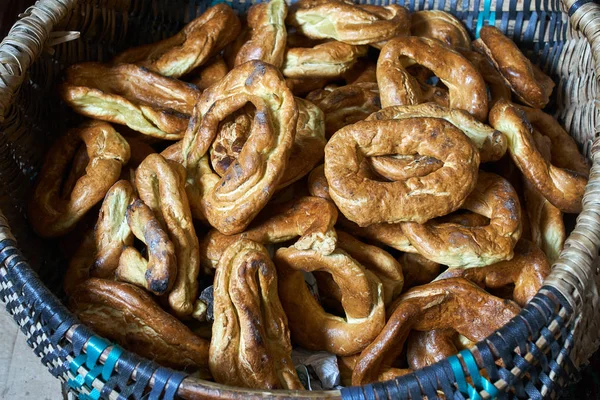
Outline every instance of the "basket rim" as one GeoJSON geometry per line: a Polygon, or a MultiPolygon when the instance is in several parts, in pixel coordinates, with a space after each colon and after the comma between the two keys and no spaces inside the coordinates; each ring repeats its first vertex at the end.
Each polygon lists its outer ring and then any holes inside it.
{"type": "MultiPolygon", "coordinates": [[[[31,65],[39,57],[56,25],[76,6],[77,0],[41,0],[24,12],[10,30],[8,35],[0,44],[0,125],[3,121],[31,65]],[[16,48],[15,42],[21,46],[16,48]],[[24,30],[18,27],[29,28],[24,30]]],[[[593,249],[585,249],[585,245],[577,246],[577,235],[586,235],[590,229],[578,219],[575,229],[566,241],[570,245],[562,251],[559,259],[554,263],[552,272],[546,281],[544,289],[556,289],[566,302],[572,313],[570,321],[576,318],[585,300],[584,292],[593,282],[580,267],[574,271],[571,260],[573,257],[582,262],[591,270],[593,259],[599,250],[596,242],[593,249]]],[[[580,31],[591,45],[596,76],[600,76],[600,5],[592,0],[561,0],[573,28],[580,31]]],[[[199,385],[208,393],[215,391],[222,395],[226,393],[232,397],[252,395],[260,392],[274,397],[317,398],[329,397],[336,398],[342,394],[339,390],[315,391],[306,392],[283,390],[267,391],[232,387],[191,377],[187,377],[182,383],[179,390],[184,392],[192,390],[199,385]]],[[[600,214],[600,196],[595,196],[595,186],[600,184],[600,174],[590,174],[590,180],[586,189],[581,216],[585,213],[600,214]]],[[[14,242],[8,223],[0,211],[0,219],[7,222],[0,224],[0,241],[14,242]]],[[[600,138],[596,138],[592,147],[593,169],[600,169],[600,138]]],[[[37,280],[34,286],[44,285],[37,276],[32,274],[27,279],[37,280]]],[[[600,107],[600,102],[597,98],[596,107],[600,107]]],[[[23,268],[30,268],[24,261],[23,268]]],[[[79,321],[72,326],[82,325],[79,321]]],[[[1,249],[4,242],[0,242],[1,249]]],[[[543,294],[541,289],[538,295],[543,294]]],[[[70,340],[68,333],[64,332],[70,340]]]]}

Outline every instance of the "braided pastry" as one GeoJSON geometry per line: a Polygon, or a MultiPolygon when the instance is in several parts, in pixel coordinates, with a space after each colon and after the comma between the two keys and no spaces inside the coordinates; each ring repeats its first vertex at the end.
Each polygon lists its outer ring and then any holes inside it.
{"type": "Polygon", "coordinates": [[[193,108],[200,96],[200,91],[193,85],[172,79],[131,64],[125,64],[109,67],[102,64],[90,63],[75,64],[67,69],[65,82],[60,86],[60,93],[63,100],[77,112],[86,116],[128,126],[132,130],[157,138],[171,140],[181,139],[187,127],[193,108]]]}
{"type": "Polygon", "coordinates": [[[367,55],[368,46],[352,45],[336,41],[330,41],[316,46],[312,48],[289,48],[285,54],[285,60],[281,70],[284,76],[290,78],[336,78],[341,76],[353,67],[358,58],[367,55]]]}
{"type": "Polygon", "coordinates": [[[395,375],[392,364],[402,351],[406,340],[411,330],[428,331],[435,329],[452,329],[473,341],[480,341],[505,324],[519,312],[519,307],[514,303],[492,296],[464,278],[452,278],[435,282],[411,289],[396,300],[392,313],[386,325],[379,335],[359,356],[352,374],[352,385],[361,385],[395,375]],[[485,323],[472,323],[475,321],[485,321],[485,323]]]}
{"type": "Polygon", "coordinates": [[[430,260],[453,267],[465,268],[489,265],[504,260],[510,260],[513,256],[513,249],[521,235],[521,209],[517,193],[511,185],[504,179],[497,175],[480,171],[477,185],[460,208],[483,215],[490,218],[489,224],[484,226],[463,226],[457,223],[446,223],[435,221],[431,221],[423,225],[409,222],[402,224],[402,230],[419,253],[430,260]]]}
{"type": "Polygon", "coordinates": [[[533,130],[523,111],[506,101],[500,100],[491,110],[489,118],[492,126],[506,135],[508,140],[508,149],[511,157],[528,182],[556,207],[566,213],[577,213],[581,211],[581,204],[587,181],[587,177],[579,172],[555,166],[545,159],[537,149],[533,137],[533,130]]]}
{"type": "Polygon", "coordinates": [[[177,78],[183,76],[204,63],[220,51],[239,34],[241,27],[240,21],[230,7],[224,4],[217,4],[189,23],[176,35],[159,42],[128,49],[114,58],[113,63],[127,63],[138,64],[162,75],[177,78]]]}
{"type": "Polygon", "coordinates": [[[410,14],[410,30],[412,36],[424,37],[438,40],[448,47],[457,49],[462,48],[469,49],[471,46],[471,39],[466,29],[461,21],[448,12],[437,10],[422,10],[410,14]]]}
{"type": "Polygon", "coordinates": [[[196,191],[202,174],[215,174],[210,171],[202,170],[202,160],[216,135],[219,124],[225,117],[248,102],[252,103],[256,108],[252,130],[239,156],[230,166],[217,185],[211,188],[206,188],[201,197],[198,193],[189,195],[192,202],[200,201],[203,205],[194,207],[203,210],[210,224],[225,234],[231,234],[243,231],[273,195],[276,187],[284,173],[293,143],[298,115],[296,102],[276,68],[259,61],[251,61],[237,67],[218,83],[205,91],[197,105],[182,144],[182,157],[187,170],[188,192],[196,191]]]}
{"type": "Polygon", "coordinates": [[[431,118],[414,118],[397,120],[363,121],[343,128],[332,137],[325,148],[325,173],[329,186],[329,194],[340,210],[347,218],[361,226],[384,222],[391,223],[406,221],[414,221],[420,223],[456,210],[475,186],[479,161],[479,153],[467,137],[452,124],[443,120],[431,118]],[[435,158],[443,163],[442,167],[424,176],[411,176],[406,179],[389,182],[383,182],[370,178],[361,168],[362,161],[367,157],[392,154],[409,157],[415,154],[435,158]]]}
{"type": "Polygon", "coordinates": [[[160,224],[166,231],[175,248],[177,265],[175,282],[168,296],[168,304],[178,316],[185,316],[192,313],[197,294],[199,266],[198,239],[196,235],[184,186],[184,173],[179,164],[167,161],[160,154],[150,154],[139,166],[136,173],[136,184],[140,198],[152,211],[160,224]]]}
{"type": "Polygon", "coordinates": [[[148,260],[143,257],[134,247],[130,245],[123,248],[115,274],[117,279],[138,285],[157,295],[162,295],[166,293],[172,288],[177,272],[177,263],[174,246],[149,207],[137,198],[127,209],[126,219],[133,235],[147,246],[148,260]]]}
{"type": "Polygon", "coordinates": [[[214,320],[209,355],[209,364],[211,372],[217,382],[242,387],[270,389],[304,389],[295,371],[291,358],[292,347],[290,341],[286,315],[279,300],[277,285],[277,273],[266,249],[260,244],[244,239],[240,239],[227,248],[219,262],[214,283],[214,320]]]}
{"type": "Polygon", "coordinates": [[[281,243],[300,236],[295,245],[298,249],[311,249],[324,254],[331,254],[336,247],[337,237],[334,227],[338,214],[334,205],[323,199],[315,197],[302,197],[284,203],[275,205],[265,210],[260,214],[249,228],[242,233],[235,235],[225,235],[216,230],[211,230],[201,243],[200,251],[202,263],[208,267],[215,268],[225,249],[233,243],[242,238],[247,239],[263,244],[281,243]]]}
{"type": "Polygon", "coordinates": [[[203,378],[209,377],[208,368],[209,342],[195,335],[182,323],[159,307],[148,293],[130,284],[96,278],[92,278],[80,285],[70,298],[69,307],[79,319],[98,334],[116,342],[127,349],[168,367],[180,369],[198,370],[203,378]]]}
{"type": "Polygon", "coordinates": [[[352,355],[364,349],[377,335],[385,323],[385,312],[382,285],[377,276],[363,267],[339,248],[327,256],[312,250],[301,250],[291,247],[277,250],[274,260],[277,267],[279,280],[279,294],[283,307],[287,314],[293,341],[304,348],[311,350],[322,350],[339,355],[352,355]],[[341,291],[341,301],[347,318],[341,318],[325,312],[309,291],[305,283],[302,272],[324,271],[330,273],[341,291]]]}
{"type": "Polygon", "coordinates": [[[533,107],[538,108],[544,108],[548,102],[554,86],[554,82],[536,66],[531,63],[523,54],[512,40],[505,36],[500,30],[493,26],[483,26],[480,31],[480,38],[473,42],[474,48],[488,58],[500,73],[520,101],[533,107]]]}
{"type": "Polygon", "coordinates": [[[405,68],[416,63],[430,70],[442,81],[449,91],[449,107],[453,109],[460,109],[468,112],[480,121],[486,120],[488,111],[487,93],[484,80],[472,64],[459,53],[445,46],[437,40],[415,37],[399,37],[391,40],[382,48],[377,65],[377,79],[381,95],[381,102],[383,107],[395,105],[410,105],[423,103],[423,95],[418,81],[405,68]]]}
{"type": "Polygon", "coordinates": [[[462,277],[486,289],[497,289],[511,285],[515,285],[512,294],[512,300],[523,307],[531,300],[543,285],[544,280],[550,273],[550,266],[543,252],[531,242],[521,239],[515,247],[515,255],[511,260],[499,262],[485,267],[464,269],[450,268],[436,278],[436,281],[456,277],[462,277]]]}
{"type": "Polygon", "coordinates": [[[77,222],[95,205],[102,200],[109,189],[118,180],[122,167],[128,162],[130,155],[129,146],[123,137],[107,123],[96,121],[92,121],[74,129],[70,130],[56,141],[47,154],[36,184],[34,188],[28,211],[29,220],[33,228],[42,237],[55,237],[63,235],[72,230],[77,222]],[[70,193],[61,192],[61,182],[69,163],[76,153],[81,141],[85,144],[89,161],[85,169],[85,174],[77,179],[70,193]]]}
{"type": "Polygon", "coordinates": [[[317,39],[332,39],[346,43],[356,45],[377,43],[397,36],[408,35],[410,21],[408,11],[403,7],[393,4],[386,6],[356,5],[340,0],[300,0],[295,4],[287,18],[287,22],[307,37],[317,39]]]}
{"type": "Polygon", "coordinates": [[[249,10],[247,16],[248,31],[246,33],[246,40],[241,46],[237,52],[234,63],[234,67],[240,65],[248,61],[255,60],[259,60],[271,64],[280,69],[284,63],[284,57],[287,38],[287,32],[285,26],[285,20],[287,16],[288,9],[284,0],[271,0],[267,3],[254,4],[249,10]]]}

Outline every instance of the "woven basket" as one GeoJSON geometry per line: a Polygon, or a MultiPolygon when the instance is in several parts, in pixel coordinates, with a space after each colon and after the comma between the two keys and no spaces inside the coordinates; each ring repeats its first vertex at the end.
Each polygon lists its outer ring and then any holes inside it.
{"type": "MultiPolygon", "coordinates": [[[[410,10],[443,9],[461,18],[474,36],[483,23],[494,24],[515,41],[527,55],[556,81],[551,109],[579,144],[582,151],[593,163],[581,213],[560,257],[545,285],[527,307],[507,325],[471,349],[424,369],[392,381],[328,392],[259,391],[235,388],[204,381],[164,368],[125,351],[96,336],[67,311],[55,294],[61,295],[60,283],[65,267],[54,242],[41,240],[29,229],[24,210],[29,190],[49,143],[74,122],[76,117],[58,101],[54,88],[63,68],[73,63],[89,60],[107,60],[123,48],[158,40],[171,35],[212,4],[202,0],[42,0],[24,12],[0,46],[0,295],[36,353],[50,372],[83,398],[186,398],[337,398],[366,399],[439,397],[442,392],[446,398],[552,397],[577,376],[577,371],[598,347],[600,336],[597,256],[600,243],[600,140],[594,141],[599,132],[598,75],[600,71],[600,6],[588,0],[509,0],[462,0],[411,0],[405,4],[410,10]],[[502,359],[502,368],[495,363],[502,359]]],[[[235,0],[229,5],[244,13],[252,3],[235,0]]],[[[366,1],[382,5],[382,0],[366,1]]]]}

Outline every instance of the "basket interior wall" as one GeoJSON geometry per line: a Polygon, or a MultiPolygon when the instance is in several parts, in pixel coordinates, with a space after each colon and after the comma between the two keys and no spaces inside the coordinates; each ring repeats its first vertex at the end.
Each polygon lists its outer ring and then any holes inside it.
{"type": "MultiPolygon", "coordinates": [[[[7,217],[23,252],[51,290],[58,294],[66,262],[61,258],[57,241],[40,240],[30,229],[26,219],[26,208],[28,195],[49,144],[68,128],[76,125],[81,118],[70,111],[58,98],[55,87],[64,67],[80,61],[109,61],[114,54],[127,47],[156,41],[174,34],[186,23],[206,10],[211,3],[199,0],[80,0],[77,6],[54,31],[81,31],[81,39],[48,48],[35,63],[0,128],[0,203],[0,207],[7,217]]],[[[398,4],[404,5],[411,10],[444,9],[462,19],[473,36],[481,13],[486,21],[493,23],[511,37],[529,57],[554,79],[556,85],[550,107],[579,144],[582,151],[589,157],[592,142],[598,132],[599,114],[595,106],[597,95],[597,85],[589,46],[584,38],[569,27],[567,14],[558,0],[493,0],[488,6],[481,0],[409,0],[399,0],[398,4]]],[[[252,3],[235,0],[227,3],[243,14],[252,3]]],[[[389,4],[387,0],[360,0],[360,3],[389,4]]]]}

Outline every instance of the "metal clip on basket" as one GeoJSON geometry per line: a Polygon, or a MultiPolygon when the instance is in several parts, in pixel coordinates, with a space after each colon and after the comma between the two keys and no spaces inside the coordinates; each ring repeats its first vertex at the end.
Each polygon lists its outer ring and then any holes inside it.
{"type": "MultiPolygon", "coordinates": [[[[600,6],[590,0],[494,0],[464,0],[461,4],[455,0],[411,0],[405,4],[410,10],[443,9],[457,16],[474,35],[485,24],[494,24],[515,41],[557,84],[554,101],[556,114],[593,163],[589,181],[583,201],[583,211],[545,285],[527,307],[508,324],[474,347],[431,366],[391,381],[326,392],[259,391],[229,387],[197,379],[157,365],[112,345],[78,322],[51,291],[57,292],[60,273],[54,244],[40,241],[30,230],[24,212],[28,190],[45,151],[44,145],[66,128],[56,101],[52,101],[54,83],[65,66],[85,60],[106,60],[117,51],[129,46],[154,41],[172,33],[212,4],[201,0],[41,0],[22,14],[0,46],[0,210],[0,295],[33,349],[52,374],[64,382],[82,399],[201,398],[326,398],[371,399],[436,398],[442,394],[447,398],[552,398],[568,383],[577,377],[577,371],[598,347],[600,336],[597,256],[600,243],[600,140],[596,140],[600,121],[598,77],[600,73],[600,6]],[[36,274],[23,255],[27,255],[41,275],[36,274]],[[65,39],[77,37],[73,32],[79,32],[82,38],[67,43],[65,39]]],[[[233,0],[229,5],[244,13],[252,2],[233,0]]],[[[361,0],[361,3],[388,4],[387,0],[361,0]]]]}

